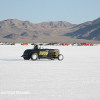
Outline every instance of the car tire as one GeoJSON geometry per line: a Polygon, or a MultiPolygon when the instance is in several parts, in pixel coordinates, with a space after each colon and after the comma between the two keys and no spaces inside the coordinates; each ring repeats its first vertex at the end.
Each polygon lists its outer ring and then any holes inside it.
{"type": "Polygon", "coordinates": [[[58,55],[58,60],[61,61],[64,59],[64,56],[61,54],[58,55]]]}
{"type": "Polygon", "coordinates": [[[38,59],[38,54],[36,53],[32,53],[31,56],[31,60],[33,60],[34,61],[38,59]]]}

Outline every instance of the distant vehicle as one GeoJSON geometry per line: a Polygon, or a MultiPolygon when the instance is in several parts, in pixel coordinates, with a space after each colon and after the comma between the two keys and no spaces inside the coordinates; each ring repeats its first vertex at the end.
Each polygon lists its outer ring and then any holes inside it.
{"type": "Polygon", "coordinates": [[[73,43],[72,46],[78,46],[78,43],[73,43]]]}
{"type": "Polygon", "coordinates": [[[21,57],[22,57],[26,60],[29,60],[31,57],[31,60],[36,61],[34,60],[41,59],[52,59],[50,60],[59,59],[57,60],[62,61],[64,57],[63,56],[63,55],[59,53],[61,52],[57,49],[39,49],[41,48],[36,45],[34,48],[35,49],[26,49],[21,57]],[[37,47],[36,48],[36,46],[37,46],[37,47]]]}
{"type": "Polygon", "coordinates": [[[0,45],[4,45],[4,43],[0,42],[0,45]]]}
{"type": "Polygon", "coordinates": [[[10,43],[10,45],[15,45],[14,41],[13,43],[10,43]]]}
{"type": "Polygon", "coordinates": [[[82,43],[82,46],[90,46],[90,44],[88,43],[82,43]]]}
{"type": "Polygon", "coordinates": [[[20,45],[28,45],[28,43],[23,43],[20,45]]]}

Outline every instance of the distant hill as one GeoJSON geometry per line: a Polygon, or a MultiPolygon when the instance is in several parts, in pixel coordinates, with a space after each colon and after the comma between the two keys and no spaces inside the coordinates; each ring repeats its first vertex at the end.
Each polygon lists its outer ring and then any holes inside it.
{"type": "Polygon", "coordinates": [[[10,19],[2,21],[0,21],[0,42],[33,42],[65,42],[69,43],[78,42],[100,42],[100,18],[97,19],[93,21],[86,22],[78,25],[76,24],[72,24],[68,22],[64,21],[52,22],[44,22],[36,24],[34,24],[28,21],[23,21],[15,19],[10,19]]]}
{"type": "Polygon", "coordinates": [[[97,19],[93,21],[88,22],[81,24],[78,25],[74,27],[76,29],[77,27],[77,30],[72,32],[67,33],[63,36],[69,36],[73,38],[80,39],[93,40],[95,40],[100,41],[100,18],[97,19]]]}

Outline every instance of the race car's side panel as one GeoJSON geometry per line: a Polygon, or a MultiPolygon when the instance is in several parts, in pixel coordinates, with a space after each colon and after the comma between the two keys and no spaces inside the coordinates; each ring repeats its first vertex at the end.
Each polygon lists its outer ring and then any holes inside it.
{"type": "Polygon", "coordinates": [[[52,59],[53,58],[58,58],[59,52],[59,50],[57,49],[29,49],[25,50],[22,56],[24,59],[30,59],[32,54],[35,53],[37,54],[39,59],[42,58],[52,59]]]}

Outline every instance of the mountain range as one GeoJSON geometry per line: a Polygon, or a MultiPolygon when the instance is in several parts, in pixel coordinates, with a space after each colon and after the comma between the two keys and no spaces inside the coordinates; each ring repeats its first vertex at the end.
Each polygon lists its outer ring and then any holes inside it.
{"type": "Polygon", "coordinates": [[[32,42],[30,43],[39,42],[56,42],[73,43],[83,42],[94,43],[100,43],[100,18],[97,19],[92,21],[88,21],[84,23],[80,24],[72,24],[68,22],[64,21],[52,22],[44,22],[36,24],[32,23],[28,21],[23,21],[16,19],[9,19],[1,21],[0,22],[0,42],[32,42]]]}

